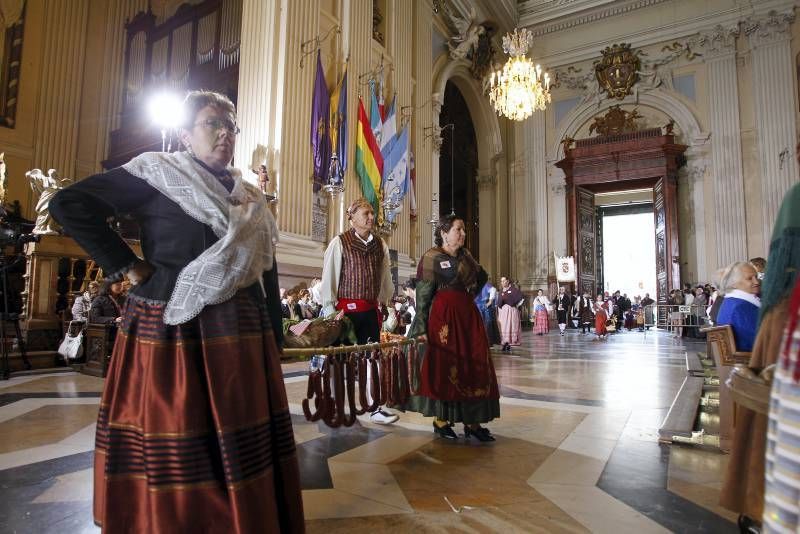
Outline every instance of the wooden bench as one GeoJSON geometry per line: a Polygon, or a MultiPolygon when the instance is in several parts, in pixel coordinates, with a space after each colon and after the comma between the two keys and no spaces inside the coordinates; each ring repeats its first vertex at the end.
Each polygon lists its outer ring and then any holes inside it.
{"type": "Polygon", "coordinates": [[[686,364],[687,374],[691,376],[700,377],[705,376],[705,370],[699,356],[696,352],[691,352],[687,351],[686,356],[686,364]]]}
{"type": "Polygon", "coordinates": [[[105,377],[107,373],[110,360],[113,348],[117,326],[97,323],[89,323],[86,327],[84,341],[86,362],[80,372],[94,376],[105,377]]]}
{"type": "Polygon", "coordinates": [[[733,331],[730,325],[720,325],[699,330],[706,334],[707,351],[713,358],[720,380],[719,397],[720,448],[724,451],[730,451],[733,436],[734,410],[734,403],[731,391],[727,384],[734,367],[738,365],[747,366],[750,361],[752,353],[740,351],[736,349],[733,331]]]}

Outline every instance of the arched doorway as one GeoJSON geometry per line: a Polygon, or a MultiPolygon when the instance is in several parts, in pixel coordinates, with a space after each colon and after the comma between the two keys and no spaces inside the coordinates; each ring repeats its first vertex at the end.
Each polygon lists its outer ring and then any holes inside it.
{"type": "Polygon", "coordinates": [[[567,191],[568,229],[569,252],[576,258],[576,269],[578,277],[577,290],[594,294],[603,293],[602,243],[601,218],[598,214],[596,200],[597,194],[635,190],[651,190],[657,286],[657,301],[665,303],[670,290],[680,287],[679,253],[677,207],[677,170],[686,162],[683,154],[687,147],[675,142],[671,125],[665,133],[659,128],[649,128],[623,133],[611,131],[597,137],[578,140],[574,148],[565,147],[565,158],[555,164],[565,172],[567,191]]]}
{"type": "Polygon", "coordinates": [[[444,215],[453,212],[464,219],[467,233],[465,246],[479,261],[479,216],[478,197],[475,177],[478,172],[478,154],[475,130],[466,100],[457,86],[449,80],[445,87],[443,104],[439,117],[439,125],[443,130],[439,161],[439,212],[444,215]]]}

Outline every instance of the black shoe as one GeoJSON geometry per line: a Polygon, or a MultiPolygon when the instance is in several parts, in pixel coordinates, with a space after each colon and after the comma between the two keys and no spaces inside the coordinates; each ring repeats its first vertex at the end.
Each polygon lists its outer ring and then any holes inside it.
{"type": "Polygon", "coordinates": [[[433,425],[434,433],[439,436],[449,440],[454,440],[458,438],[457,434],[453,430],[449,424],[442,427],[439,427],[434,421],[433,425]]]}
{"type": "Polygon", "coordinates": [[[474,435],[480,442],[492,442],[496,440],[491,434],[488,429],[479,426],[477,429],[473,429],[466,425],[465,424],[464,429],[464,434],[467,439],[474,435]]]}

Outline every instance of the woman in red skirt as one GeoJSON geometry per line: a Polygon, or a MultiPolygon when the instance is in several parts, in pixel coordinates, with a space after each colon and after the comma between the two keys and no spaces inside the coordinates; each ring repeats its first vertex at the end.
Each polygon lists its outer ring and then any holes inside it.
{"type": "Polygon", "coordinates": [[[229,166],[238,132],[233,104],[222,94],[197,91],[188,95],[180,138],[186,152],[141,154],[120,168],[85,179],[57,193],[50,204],[51,213],[103,269],[107,280],[127,276],[133,286],[123,312],[99,411],[96,439],[94,486],[94,518],[104,531],[145,533],[202,532],[206,533],[303,532],[304,524],[297,456],[280,364],[281,314],[274,250],[278,229],[261,191],[241,179],[241,173],[229,166]],[[137,258],[122,238],[108,226],[107,218],[120,213],[130,213],[139,223],[144,259],[137,258]]]}
{"type": "Polygon", "coordinates": [[[533,302],[534,322],[534,333],[537,335],[542,335],[549,332],[549,326],[548,307],[551,305],[549,299],[544,294],[543,290],[539,289],[533,302]]]}
{"type": "Polygon", "coordinates": [[[594,309],[595,313],[595,332],[598,340],[607,338],[607,331],[606,324],[608,317],[606,306],[602,295],[598,295],[596,300],[594,309]]]}
{"type": "Polygon", "coordinates": [[[416,289],[417,311],[409,336],[427,335],[427,344],[419,375],[419,387],[416,395],[411,397],[406,408],[434,418],[433,429],[436,434],[447,439],[458,439],[452,425],[459,422],[464,423],[464,434],[466,438],[473,436],[482,441],[495,441],[489,430],[479,426],[499,416],[499,392],[485,328],[473,298],[487,280],[487,274],[463,246],[466,235],[463,220],[452,214],[440,219],[435,236],[436,246],[425,253],[418,268],[418,280],[416,289]]]}

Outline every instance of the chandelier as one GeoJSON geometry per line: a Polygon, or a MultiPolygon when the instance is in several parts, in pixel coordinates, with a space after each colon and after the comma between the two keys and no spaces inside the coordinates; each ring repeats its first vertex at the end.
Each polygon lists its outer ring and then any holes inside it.
{"type": "Polygon", "coordinates": [[[547,104],[551,102],[551,96],[549,92],[550,79],[549,74],[542,71],[540,65],[534,65],[525,55],[532,40],[532,34],[526,29],[519,30],[515,29],[512,34],[508,34],[502,38],[503,49],[510,57],[502,69],[491,73],[489,94],[490,100],[498,114],[516,121],[524,120],[537,110],[544,110],[547,104]]]}

